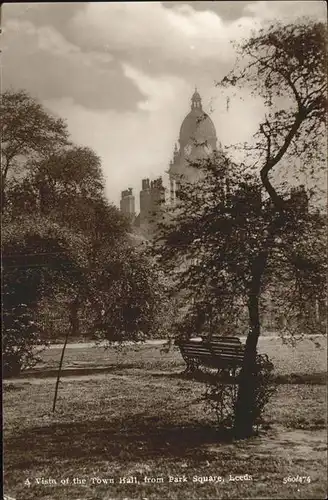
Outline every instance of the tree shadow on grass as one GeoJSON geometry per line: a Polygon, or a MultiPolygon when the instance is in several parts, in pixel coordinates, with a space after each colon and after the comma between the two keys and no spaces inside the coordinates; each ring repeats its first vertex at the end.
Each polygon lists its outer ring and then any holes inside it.
{"type": "MultiPolygon", "coordinates": [[[[61,378],[73,376],[84,376],[97,374],[101,374],[112,373],[120,371],[124,369],[131,369],[136,366],[133,364],[116,364],[114,365],[105,366],[99,367],[80,367],[66,368],[61,371],[61,378]]],[[[41,378],[56,377],[58,373],[58,368],[34,368],[34,369],[22,371],[19,375],[13,378],[19,379],[30,378],[41,378]]]]}
{"type": "Polygon", "coordinates": [[[236,377],[232,376],[227,373],[222,374],[221,373],[219,377],[216,372],[211,373],[207,372],[204,372],[200,370],[197,370],[193,372],[186,372],[186,371],[170,373],[153,372],[149,374],[150,377],[159,378],[165,378],[174,379],[187,380],[195,382],[207,383],[215,381],[218,381],[231,384],[232,383],[236,384],[237,380],[236,377]]]}
{"type": "Polygon", "coordinates": [[[207,456],[206,445],[222,442],[231,442],[231,437],[228,432],[223,433],[216,430],[213,426],[195,423],[185,426],[181,426],[166,422],[159,418],[140,413],[124,420],[119,418],[104,420],[62,423],[56,423],[49,426],[26,429],[24,433],[7,438],[5,443],[7,462],[7,469],[12,467],[16,469],[29,469],[50,463],[69,459],[75,463],[102,460],[117,461],[121,462],[147,460],[158,457],[170,459],[175,458],[187,458],[199,460],[207,456]]]}
{"type": "MultiPolygon", "coordinates": [[[[222,374],[219,378],[215,373],[211,375],[200,370],[190,373],[184,371],[180,372],[168,373],[154,372],[149,374],[149,376],[156,378],[182,379],[206,383],[214,380],[229,383],[237,383],[238,379],[235,377],[228,374],[222,374]]],[[[272,380],[275,384],[280,385],[292,384],[297,385],[326,385],[327,375],[325,372],[319,372],[315,373],[301,373],[279,374],[275,374],[272,380]]]]}

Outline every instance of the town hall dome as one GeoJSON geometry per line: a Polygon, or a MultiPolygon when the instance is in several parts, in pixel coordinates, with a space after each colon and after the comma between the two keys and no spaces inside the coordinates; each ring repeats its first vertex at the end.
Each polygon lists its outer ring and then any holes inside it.
{"type": "Polygon", "coordinates": [[[181,149],[182,148],[191,141],[198,143],[208,142],[215,150],[217,140],[215,127],[210,117],[202,110],[201,98],[196,89],[191,99],[191,110],[183,121],[180,130],[179,140],[181,149]]]}

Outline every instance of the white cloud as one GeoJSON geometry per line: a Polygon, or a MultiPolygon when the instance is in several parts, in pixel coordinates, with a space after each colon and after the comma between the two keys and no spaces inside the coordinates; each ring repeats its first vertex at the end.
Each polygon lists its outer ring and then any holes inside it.
{"type": "Polygon", "coordinates": [[[271,20],[293,20],[303,16],[320,19],[324,22],[326,22],[327,11],[325,2],[321,0],[314,0],[282,1],[261,1],[263,0],[251,3],[245,7],[244,11],[253,15],[262,21],[271,20]]]}
{"type": "Polygon", "coordinates": [[[152,77],[144,73],[140,70],[127,63],[122,63],[124,73],[126,77],[131,79],[143,94],[148,97],[144,100],[139,102],[138,105],[139,109],[148,111],[159,112],[165,110],[167,105],[172,105],[181,93],[181,86],[185,91],[186,86],[180,78],[170,75],[160,75],[156,77],[152,77]]]}
{"type": "Polygon", "coordinates": [[[219,91],[213,105],[213,113],[211,116],[215,123],[218,137],[224,146],[231,146],[234,144],[247,142],[251,141],[253,136],[257,130],[258,124],[263,118],[265,111],[264,103],[262,98],[257,96],[250,96],[248,89],[233,89],[233,97],[229,88],[219,91]]]}
{"type": "Polygon", "coordinates": [[[24,33],[25,39],[34,44],[34,49],[65,59],[76,65],[81,64],[90,65],[98,61],[107,63],[113,60],[112,56],[107,53],[98,53],[94,51],[84,51],[77,45],[71,43],[59,32],[50,26],[35,27],[30,21],[19,21],[14,19],[7,22],[4,29],[4,37],[7,41],[6,45],[7,50],[14,36],[17,40],[17,37],[24,33]]]}
{"type": "Polygon", "coordinates": [[[159,2],[115,2],[113,3],[89,3],[84,11],[77,13],[71,23],[72,32],[77,42],[102,49],[107,48],[112,51],[143,52],[142,56],[149,51],[164,60],[172,60],[197,64],[203,60],[228,61],[234,53],[229,41],[247,35],[254,26],[254,20],[249,17],[241,18],[237,21],[228,22],[224,23],[218,15],[211,11],[195,11],[191,5],[182,4],[169,9],[165,7],[159,2]]]}
{"type": "Polygon", "coordinates": [[[82,48],[66,39],[61,33],[51,26],[45,26],[37,27],[29,21],[13,19],[7,19],[4,25],[2,40],[3,44],[2,73],[4,85],[16,88],[24,88],[34,96],[42,100],[49,98],[71,97],[86,107],[101,108],[114,106],[124,108],[132,106],[139,92],[124,77],[121,67],[108,52],[82,48]]]}
{"type": "Polygon", "coordinates": [[[113,110],[95,111],[86,109],[82,106],[77,104],[71,99],[63,99],[49,100],[45,103],[51,110],[67,119],[69,129],[75,142],[92,147],[101,158],[104,172],[106,179],[108,197],[118,205],[120,195],[120,191],[128,187],[133,187],[137,196],[140,189],[141,178],[148,177],[164,176],[169,164],[175,140],[177,140],[181,121],[188,110],[189,98],[192,90],[186,82],[176,77],[162,75],[158,78],[153,78],[142,73],[126,63],[124,67],[126,73],[146,95],[144,101],[139,102],[139,108],[135,111],[117,112],[113,110]]]}

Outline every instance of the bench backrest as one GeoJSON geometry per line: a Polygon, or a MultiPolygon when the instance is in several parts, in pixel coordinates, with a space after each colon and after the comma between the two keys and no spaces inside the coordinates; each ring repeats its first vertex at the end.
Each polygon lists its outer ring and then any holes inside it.
{"type": "Polygon", "coordinates": [[[226,342],[210,341],[210,348],[214,355],[220,357],[221,359],[232,360],[237,360],[242,362],[244,356],[245,346],[241,342],[237,343],[233,342],[226,342]]]}
{"type": "Polygon", "coordinates": [[[213,355],[211,351],[208,346],[200,342],[187,342],[179,344],[180,349],[182,354],[185,354],[189,356],[193,356],[209,357],[213,355]]]}
{"type": "Polygon", "coordinates": [[[209,341],[202,341],[190,340],[178,343],[182,354],[188,357],[194,357],[205,360],[210,359],[219,358],[224,361],[235,361],[242,362],[244,354],[245,347],[237,337],[216,337],[209,341]]]}
{"type": "Polygon", "coordinates": [[[230,337],[216,336],[212,336],[210,340],[210,342],[217,342],[234,344],[239,345],[243,345],[238,337],[230,337]]]}

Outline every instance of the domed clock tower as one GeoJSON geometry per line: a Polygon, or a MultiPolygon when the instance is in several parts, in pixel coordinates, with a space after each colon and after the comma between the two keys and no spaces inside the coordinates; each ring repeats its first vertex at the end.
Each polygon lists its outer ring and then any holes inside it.
{"type": "Polygon", "coordinates": [[[170,163],[168,174],[170,179],[170,201],[174,204],[176,197],[176,191],[180,183],[184,179],[188,182],[196,182],[199,178],[201,174],[199,170],[191,165],[192,162],[210,156],[217,148],[217,140],[215,127],[210,117],[202,109],[201,97],[196,89],[191,99],[191,109],[183,121],[180,129],[179,142],[179,148],[176,144],[173,155],[173,159],[170,163]]]}

